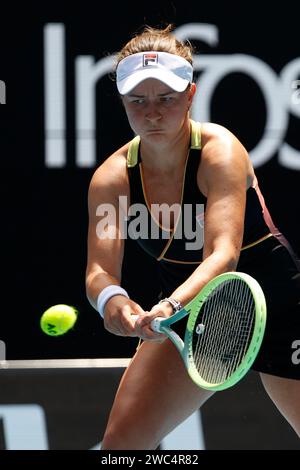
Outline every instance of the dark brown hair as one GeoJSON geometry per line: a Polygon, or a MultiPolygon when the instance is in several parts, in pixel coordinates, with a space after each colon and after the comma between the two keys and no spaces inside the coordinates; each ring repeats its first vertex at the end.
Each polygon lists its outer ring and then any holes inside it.
{"type": "Polygon", "coordinates": [[[192,55],[193,49],[191,44],[182,42],[176,39],[175,35],[171,32],[173,29],[173,25],[169,24],[165,29],[159,29],[148,26],[145,26],[142,32],[135,35],[121,50],[117,55],[116,60],[116,67],[121,60],[130,55],[137,53],[149,51],[167,52],[182,57],[192,64],[192,55]]]}

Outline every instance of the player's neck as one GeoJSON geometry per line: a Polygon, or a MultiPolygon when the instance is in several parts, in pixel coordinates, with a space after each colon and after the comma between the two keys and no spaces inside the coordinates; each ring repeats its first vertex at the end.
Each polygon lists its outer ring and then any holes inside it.
{"type": "Polygon", "coordinates": [[[187,133],[173,142],[168,142],[163,146],[161,142],[159,145],[149,145],[145,142],[142,142],[140,148],[142,164],[145,169],[150,173],[157,173],[171,171],[184,166],[188,154],[190,141],[190,137],[187,133]]]}

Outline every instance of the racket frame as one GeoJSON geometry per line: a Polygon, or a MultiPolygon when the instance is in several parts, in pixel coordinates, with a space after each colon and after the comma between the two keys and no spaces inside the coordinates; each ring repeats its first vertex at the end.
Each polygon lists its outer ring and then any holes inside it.
{"type": "Polygon", "coordinates": [[[184,362],[191,379],[199,386],[205,389],[210,390],[218,391],[226,389],[234,385],[245,376],[252,365],[258,353],[263,339],[266,322],[266,303],[264,294],[260,285],[253,277],[245,273],[237,272],[227,272],[217,276],[207,283],[199,293],[181,310],[167,319],[157,317],[152,321],[151,326],[153,330],[165,334],[173,343],[179,352],[184,362]],[[242,280],[247,284],[252,293],[255,305],[255,319],[253,333],[246,353],[244,358],[233,374],[222,383],[209,383],[201,378],[193,361],[193,353],[192,349],[193,333],[198,316],[199,311],[209,295],[221,284],[225,281],[233,279],[242,280]],[[187,315],[189,316],[187,323],[184,340],[173,330],[169,327],[173,324],[187,315]]]}

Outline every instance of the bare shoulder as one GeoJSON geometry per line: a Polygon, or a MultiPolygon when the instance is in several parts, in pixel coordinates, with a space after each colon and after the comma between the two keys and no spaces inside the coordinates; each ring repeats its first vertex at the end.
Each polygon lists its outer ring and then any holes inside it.
{"type": "Polygon", "coordinates": [[[217,174],[224,176],[229,175],[233,176],[235,174],[241,178],[244,174],[247,179],[247,187],[251,186],[254,176],[254,171],[247,151],[238,138],[229,130],[223,126],[213,123],[203,123],[201,132],[202,148],[202,156],[199,170],[198,179],[199,184],[205,193],[207,185],[206,181],[208,177],[216,178],[217,174]]]}
{"type": "Polygon", "coordinates": [[[127,157],[128,143],[106,159],[95,171],[90,182],[89,191],[89,196],[92,197],[96,195],[104,197],[106,194],[108,201],[119,194],[127,194],[129,191],[129,187],[127,169],[127,157]]]}
{"type": "Polygon", "coordinates": [[[202,124],[202,129],[201,133],[202,145],[204,151],[206,152],[211,151],[213,147],[216,153],[217,152],[222,149],[223,149],[222,155],[234,156],[235,153],[238,152],[245,157],[248,156],[246,149],[236,136],[229,130],[223,126],[218,124],[208,122],[202,124]]]}

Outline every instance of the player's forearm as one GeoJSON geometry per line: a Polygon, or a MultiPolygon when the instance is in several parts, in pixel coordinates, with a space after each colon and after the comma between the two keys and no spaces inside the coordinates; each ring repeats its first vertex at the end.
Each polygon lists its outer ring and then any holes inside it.
{"type": "Polygon", "coordinates": [[[215,251],[203,261],[193,273],[188,277],[186,281],[182,284],[170,296],[179,301],[184,306],[204,287],[206,283],[216,276],[224,272],[233,271],[236,269],[238,258],[234,257],[229,257],[222,252],[215,251]]]}
{"type": "Polygon", "coordinates": [[[106,272],[99,272],[97,273],[91,273],[86,276],[86,294],[89,301],[92,306],[97,310],[97,299],[101,291],[106,287],[110,285],[115,285],[120,286],[120,280],[116,277],[113,276],[106,272]]]}

